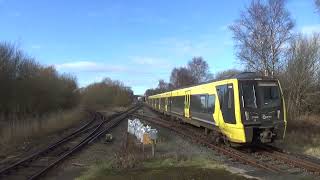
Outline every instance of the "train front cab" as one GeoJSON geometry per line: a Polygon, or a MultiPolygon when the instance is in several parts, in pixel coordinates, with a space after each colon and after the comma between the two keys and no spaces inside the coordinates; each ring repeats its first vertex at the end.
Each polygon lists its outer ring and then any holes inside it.
{"type": "Polygon", "coordinates": [[[270,143],[276,140],[281,140],[284,138],[286,126],[286,117],[285,106],[281,88],[279,82],[273,79],[265,80],[246,80],[230,79],[215,83],[215,87],[219,102],[216,105],[219,113],[213,114],[214,118],[222,133],[231,142],[244,144],[245,143],[249,144],[256,143],[270,143]]]}
{"type": "Polygon", "coordinates": [[[240,99],[240,113],[247,143],[271,143],[277,140],[283,140],[285,134],[286,124],[286,114],[284,101],[282,92],[279,81],[272,79],[264,80],[239,80],[238,83],[240,99]]]}

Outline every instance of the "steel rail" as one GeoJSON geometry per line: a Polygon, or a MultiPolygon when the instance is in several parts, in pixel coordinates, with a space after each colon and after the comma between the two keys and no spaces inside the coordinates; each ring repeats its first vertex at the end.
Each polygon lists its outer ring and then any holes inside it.
{"type": "Polygon", "coordinates": [[[47,172],[53,167],[74,153],[79,150],[83,147],[99,137],[107,131],[109,130],[118,124],[123,119],[129,114],[137,110],[140,106],[135,106],[123,112],[118,114],[112,118],[108,122],[104,121],[88,135],[77,145],[70,150],[68,152],[61,156],[53,162],[51,163],[47,166],[30,177],[29,176],[28,180],[33,180],[38,178],[43,175],[47,172]],[[98,131],[106,122],[107,124],[107,126],[104,130],[98,131]]]}
{"type": "Polygon", "coordinates": [[[271,147],[265,146],[260,146],[259,148],[263,150],[263,151],[259,153],[264,153],[274,158],[289,164],[295,166],[293,167],[302,168],[310,172],[320,173],[320,165],[316,163],[305,160],[301,158],[298,158],[294,156],[287,154],[287,153],[276,150],[271,147]]]}
{"type": "Polygon", "coordinates": [[[123,112],[116,113],[106,118],[100,113],[99,112],[91,113],[93,119],[78,129],[74,131],[70,134],[51,144],[41,150],[31,154],[24,158],[15,162],[7,167],[4,168],[0,170],[0,180],[2,176],[3,177],[4,177],[12,171],[16,170],[20,167],[24,166],[28,167],[27,163],[28,164],[29,164],[37,159],[41,157],[46,156],[46,154],[54,150],[67,142],[72,139],[82,134],[92,130],[93,129],[99,129],[102,125],[115,117],[116,117],[128,111],[133,108],[134,108],[134,106],[123,112]],[[98,120],[98,119],[103,121],[98,125],[95,125],[91,127],[89,127],[92,123],[98,120]]]}
{"type": "Polygon", "coordinates": [[[97,118],[96,114],[94,114],[92,120],[87,123],[78,129],[74,131],[70,134],[64,137],[56,142],[51,144],[45,148],[26,157],[0,170],[0,176],[3,175],[4,175],[10,171],[11,170],[18,167],[19,166],[31,161],[37,157],[42,155],[64,143],[76,136],[84,132],[88,126],[94,122],[97,118]]]}

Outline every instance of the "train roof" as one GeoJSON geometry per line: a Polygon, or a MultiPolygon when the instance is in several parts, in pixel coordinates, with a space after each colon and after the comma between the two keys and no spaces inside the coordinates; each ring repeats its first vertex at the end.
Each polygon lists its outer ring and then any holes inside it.
{"type": "Polygon", "coordinates": [[[175,89],[173,89],[170,91],[182,89],[194,86],[205,84],[213,82],[215,82],[230,79],[247,80],[255,80],[259,79],[264,80],[276,80],[276,78],[268,76],[264,76],[259,73],[253,72],[242,72],[237,74],[228,76],[225,77],[220,79],[216,79],[200,83],[192,85],[182,87],[175,89]]]}
{"type": "MultiPolygon", "coordinates": [[[[247,80],[276,80],[276,78],[268,76],[264,76],[259,73],[253,72],[243,72],[233,75],[227,76],[221,79],[217,79],[204,82],[192,85],[180,87],[181,88],[172,89],[168,91],[160,93],[159,94],[160,94],[172,91],[174,91],[187,88],[204,84],[221,81],[229,79],[247,80]]],[[[156,94],[154,95],[158,95],[158,94],[156,94]]],[[[153,95],[151,95],[151,96],[155,96],[153,95]]]]}
{"type": "MultiPolygon", "coordinates": [[[[275,80],[275,78],[273,77],[268,76],[264,76],[259,73],[253,72],[243,72],[232,76],[230,76],[226,78],[225,79],[232,79],[247,80],[253,80],[258,79],[269,80],[273,80],[271,79],[275,80]]],[[[224,80],[224,79],[220,79],[223,80],[224,80]]]]}

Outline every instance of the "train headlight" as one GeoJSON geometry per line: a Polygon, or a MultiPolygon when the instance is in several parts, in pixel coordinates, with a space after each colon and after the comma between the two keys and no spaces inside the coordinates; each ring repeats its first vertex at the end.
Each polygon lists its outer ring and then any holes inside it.
{"type": "Polygon", "coordinates": [[[245,115],[246,121],[249,121],[250,119],[249,112],[245,111],[245,115]]]}

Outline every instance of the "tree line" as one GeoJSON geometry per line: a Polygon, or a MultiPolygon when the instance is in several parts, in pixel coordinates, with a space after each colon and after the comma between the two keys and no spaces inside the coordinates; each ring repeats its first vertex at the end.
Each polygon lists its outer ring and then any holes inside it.
{"type": "Polygon", "coordinates": [[[77,85],[75,77],[65,74],[58,74],[55,68],[51,66],[47,67],[41,65],[35,61],[35,59],[24,54],[24,52],[13,45],[8,43],[0,43],[0,80],[1,84],[0,93],[0,113],[4,116],[17,115],[15,116],[36,115],[40,115],[58,109],[70,109],[78,103],[78,94],[75,90],[77,89],[77,85]]]}
{"type": "Polygon", "coordinates": [[[85,108],[85,109],[94,110],[108,108],[112,106],[126,106],[132,103],[134,94],[130,87],[125,86],[122,82],[115,80],[111,80],[110,78],[106,78],[100,82],[91,84],[89,85],[85,88],[81,90],[82,97],[82,101],[85,108]]]}
{"type": "MultiPolygon", "coordinates": [[[[298,32],[294,32],[295,23],[286,7],[286,0],[252,0],[249,6],[242,11],[239,18],[235,22],[229,26],[229,30],[232,32],[235,46],[235,54],[238,61],[242,63],[245,67],[244,71],[250,71],[260,73],[267,76],[272,76],[278,78],[281,82],[287,106],[288,116],[295,117],[307,113],[320,113],[320,38],[318,32],[311,35],[305,35],[298,32]]],[[[186,67],[175,68],[172,70],[169,84],[160,79],[158,85],[155,89],[148,89],[144,94],[150,95],[186,86],[200,83],[206,80],[221,79],[242,72],[236,69],[231,69],[216,73],[215,77],[209,72],[208,63],[201,57],[195,57],[189,62],[186,67]]],[[[320,0],[315,0],[315,9],[320,9],[320,0]]]]}
{"type": "Polygon", "coordinates": [[[179,88],[187,86],[201,83],[213,79],[213,74],[210,72],[208,63],[201,57],[193,57],[188,63],[185,67],[178,67],[174,68],[171,72],[170,78],[170,82],[166,82],[162,79],[159,80],[158,85],[156,88],[152,89],[147,89],[145,93],[146,96],[156,94],[170,90],[179,88]]]}
{"type": "Polygon", "coordinates": [[[41,116],[51,112],[65,110],[74,108],[80,105],[84,107],[100,107],[101,103],[105,106],[113,105],[127,105],[132,98],[130,98],[133,94],[130,88],[126,87],[119,81],[113,81],[110,79],[106,79],[102,82],[92,84],[85,88],[79,89],[76,78],[68,74],[59,74],[53,66],[44,66],[40,64],[33,58],[28,56],[20,49],[10,43],[2,42],[0,45],[0,81],[1,85],[0,92],[0,115],[1,119],[21,118],[32,116],[41,116]]]}

